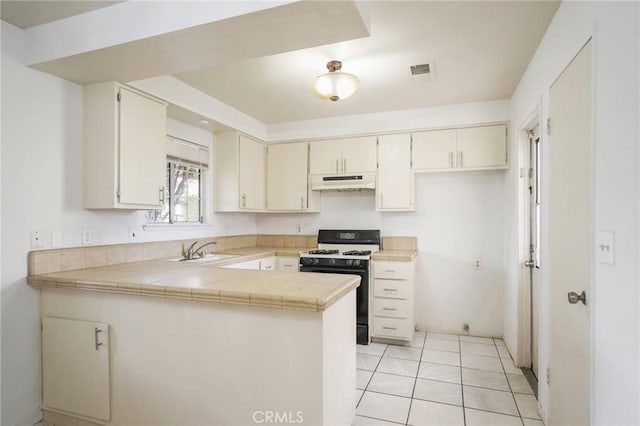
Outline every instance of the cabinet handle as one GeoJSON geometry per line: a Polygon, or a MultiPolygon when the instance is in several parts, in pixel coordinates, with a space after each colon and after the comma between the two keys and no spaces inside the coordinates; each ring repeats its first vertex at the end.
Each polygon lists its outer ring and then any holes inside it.
{"type": "Polygon", "coordinates": [[[383,208],[384,206],[384,200],[382,192],[380,195],[380,207],[383,208]]]}
{"type": "Polygon", "coordinates": [[[382,290],[387,291],[395,292],[399,290],[396,289],[385,288],[382,290]]]}
{"type": "Polygon", "coordinates": [[[98,333],[102,332],[102,330],[97,327],[95,327],[94,330],[94,336],[95,350],[98,351],[100,346],[104,344],[100,342],[98,340],[98,333]]]}
{"type": "Polygon", "coordinates": [[[335,169],[337,174],[338,172],[338,167],[339,161],[340,160],[336,159],[336,164],[335,169]]]}
{"type": "Polygon", "coordinates": [[[390,273],[394,273],[397,271],[393,270],[386,269],[383,271],[390,273]]]}
{"type": "Polygon", "coordinates": [[[398,309],[394,308],[390,308],[384,307],[383,310],[391,311],[395,311],[398,309]]]}
{"type": "Polygon", "coordinates": [[[463,153],[461,150],[459,153],[460,160],[459,161],[459,167],[463,168],[463,153]]]}
{"type": "Polygon", "coordinates": [[[449,152],[449,167],[452,168],[453,168],[453,152],[449,152]]]}
{"type": "Polygon", "coordinates": [[[304,196],[301,196],[301,210],[304,210],[304,196]]]}
{"type": "Polygon", "coordinates": [[[346,173],[347,171],[347,160],[345,157],[343,160],[343,173],[346,173]]]}
{"type": "Polygon", "coordinates": [[[242,200],[241,204],[242,208],[245,208],[246,206],[246,194],[242,194],[241,200],[242,200]]]}
{"type": "Polygon", "coordinates": [[[159,198],[160,204],[164,204],[165,202],[165,188],[164,186],[159,188],[159,198]]]}
{"type": "Polygon", "coordinates": [[[383,326],[382,328],[386,330],[397,330],[397,328],[395,327],[391,327],[383,326]]]}

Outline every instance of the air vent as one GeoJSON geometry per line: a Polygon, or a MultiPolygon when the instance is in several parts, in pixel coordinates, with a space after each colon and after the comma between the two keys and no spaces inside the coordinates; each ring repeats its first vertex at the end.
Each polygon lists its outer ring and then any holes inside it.
{"type": "Polygon", "coordinates": [[[427,74],[431,73],[431,69],[430,64],[426,63],[428,64],[424,64],[414,65],[410,66],[411,74],[414,76],[423,74],[427,74]]]}

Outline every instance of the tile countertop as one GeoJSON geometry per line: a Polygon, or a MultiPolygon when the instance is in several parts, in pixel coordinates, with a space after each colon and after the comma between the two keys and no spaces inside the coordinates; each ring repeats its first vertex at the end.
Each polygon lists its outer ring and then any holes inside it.
{"type": "Polygon", "coordinates": [[[217,267],[273,255],[288,256],[298,256],[301,250],[293,248],[249,247],[220,251],[219,254],[237,254],[238,257],[204,264],[170,261],[163,259],[112,265],[27,276],[27,282],[35,288],[59,288],[179,299],[249,305],[292,310],[313,311],[322,311],[360,284],[360,278],[355,275],[264,271],[229,269],[217,267]]]}

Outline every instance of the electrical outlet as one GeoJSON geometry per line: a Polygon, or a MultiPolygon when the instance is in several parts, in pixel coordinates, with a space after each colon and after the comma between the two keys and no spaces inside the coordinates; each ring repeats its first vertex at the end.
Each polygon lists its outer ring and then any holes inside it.
{"type": "Polygon", "coordinates": [[[296,226],[296,233],[298,234],[302,233],[302,225],[298,224],[296,226]]]}
{"type": "Polygon", "coordinates": [[[41,231],[31,231],[30,236],[30,245],[31,249],[40,249],[44,248],[44,244],[41,231]]]}
{"type": "Polygon", "coordinates": [[[473,262],[473,266],[474,270],[481,270],[482,268],[482,259],[478,257],[479,258],[475,258],[473,262]]]}
{"type": "Polygon", "coordinates": [[[87,245],[91,244],[92,240],[92,234],[91,229],[87,228],[83,228],[81,231],[81,244],[83,245],[87,245]]]}
{"type": "Polygon", "coordinates": [[[142,227],[129,227],[128,237],[129,241],[129,242],[133,242],[137,241],[140,238],[143,231],[142,227]]]}

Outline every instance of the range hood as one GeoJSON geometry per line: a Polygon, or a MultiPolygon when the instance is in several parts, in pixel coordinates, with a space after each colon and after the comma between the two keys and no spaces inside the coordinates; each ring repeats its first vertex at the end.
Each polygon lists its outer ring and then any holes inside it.
{"type": "Polygon", "coordinates": [[[376,181],[375,177],[375,173],[364,173],[366,174],[343,175],[315,176],[311,176],[311,189],[315,191],[349,191],[370,190],[374,190],[376,181]]]}

